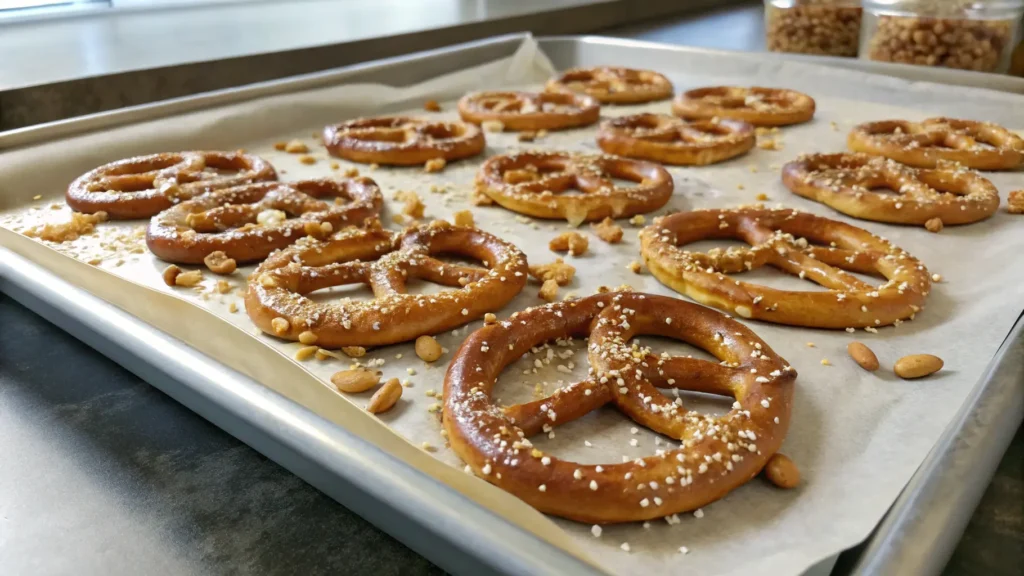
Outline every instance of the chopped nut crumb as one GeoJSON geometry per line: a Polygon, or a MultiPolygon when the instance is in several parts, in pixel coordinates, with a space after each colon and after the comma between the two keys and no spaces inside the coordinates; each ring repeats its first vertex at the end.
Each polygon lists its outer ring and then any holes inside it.
{"type": "Polygon", "coordinates": [[[271,326],[275,334],[279,335],[284,335],[289,331],[290,327],[290,323],[287,319],[280,317],[276,317],[271,322],[271,326]]]}
{"type": "Polygon", "coordinates": [[[1024,214],[1024,190],[1018,190],[1016,191],[1011,191],[1008,195],[1008,212],[1012,214],[1024,214]]]}
{"type": "Polygon", "coordinates": [[[177,275],[174,280],[176,286],[185,287],[193,287],[199,284],[203,278],[202,270],[193,270],[186,272],[182,272],[177,275]]]}
{"type": "Polygon", "coordinates": [[[769,197],[764,193],[758,193],[755,198],[759,201],[765,201],[769,200],[769,197]]]}
{"type": "Polygon", "coordinates": [[[415,342],[415,352],[419,358],[426,362],[431,363],[440,358],[443,353],[442,348],[435,338],[428,335],[424,335],[417,338],[415,342]]]}
{"type": "Polygon", "coordinates": [[[311,345],[317,343],[318,337],[314,332],[307,330],[299,334],[298,338],[300,343],[307,345],[311,345]]]}
{"type": "Polygon", "coordinates": [[[93,214],[88,214],[73,212],[69,222],[43,225],[41,229],[37,227],[30,228],[24,232],[25,236],[36,238],[47,241],[59,243],[75,240],[81,236],[94,233],[96,224],[107,220],[107,212],[100,211],[93,214]]]}
{"type": "Polygon", "coordinates": [[[641,213],[632,217],[629,221],[631,225],[637,226],[641,226],[645,225],[646,221],[645,217],[641,213]]]}
{"type": "Polygon", "coordinates": [[[832,365],[830,361],[828,359],[824,359],[824,357],[821,361],[821,365],[826,366],[830,366],[832,365]]]}
{"type": "Polygon", "coordinates": [[[224,275],[233,273],[237,267],[236,261],[230,258],[222,251],[215,251],[204,257],[204,263],[210,271],[216,274],[224,275]]]}
{"type": "Polygon", "coordinates": [[[307,165],[311,165],[316,163],[317,159],[310,155],[303,155],[298,158],[300,163],[307,165]]]}
{"type": "Polygon", "coordinates": [[[350,167],[343,172],[343,176],[350,178],[354,178],[359,176],[359,170],[354,167],[350,167]]]}
{"type": "Polygon", "coordinates": [[[333,170],[337,170],[340,168],[340,164],[338,162],[332,161],[329,163],[329,167],[333,170]]]}
{"type": "Polygon", "coordinates": [[[640,274],[642,270],[642,266],[639,262],[634,260],[627,265],[627,269],[631,271],[636,274],[640,274]]]}
{"type": "Polygon", "coordinates": [[[482,126],[485,131],[494,133],[503,132],[505,128],[504,124],[500,121],[496,120],[483,121],[482,126]]]}
{"type": "Polygon", "coordinates": [[[608,243],[613,244],[619,243],[623,236],[623,229],[615,223],[610,217],[607,217],[599,223],[592,223],[591,228],[599,238],[608,243]]]}
{"type": "Polygon", "coordinates": [[[282,141],[274,143],[274,148],[279,151],[285,151],[288,143],[283,141],[282,141]]]}
{"type": "Polygon", "coordinates": [[[414,192],[408,192],[403,196],[404,202],[402,213],[411,218],[418,219],[423,218],[425,207],[419,195],[414,192]]]}
{"type": "Polygon", "coordinates": [[[495,314],[491,313],[486,313],[484,317],[484,323],[488,325],[497,323],[497,318],[495,314]]]}
{"type": "Polygon", "coordinates": [[[314,355],[318,348],[317,346],[305,346],[300,348],[296,351],[294,355],[294,359],[301,361],[307,360],[314,355]]]}
{"type": "Polygon", "coordinates": [[[228,307],[229,312],[231,313],[235,313],[238,311],[238,307],[236,303],[235,302],[231,302],[228,307]]]}
{"type": "Polygon", "coordinates": [[[532,131],[523,131],[518,133],[517,139],[522,142],[533,142],[536,138],[536,133],[532,131]]]}
{"type": "Polygon", "coordinates": [[[464,226],[471,227],[475,226],[473,213],[469,210],[463,210],[454,213],[454,224],[457,226],[464,226]]]}
{"type": "Polygon", "coordinates": [[[446,165],[446,160],[443,158],[434,158],[426,161],[424,167],[424,171],[428,173],[434,173],[442,171],[446,165]]]}
{"type": "Polygon", "coordinates": [[[439,103],[435,100],[429,100],[424,103],[423,109],[427,111],[434,112],[439,112],[443,110],[439,103]]]}
{"type": "Polygon", "coordinates": [[[549,242],[549,249],[553,251],[560,252],[568,251],[571,255],[576,256],[581,255],[587,251],[589,244],[588,239],[583,235],[577,232],[565,232],[554,238],[549,242]]]}
{"type": "Polygon", "coordinates": [[[366,348],[359,346],[348,346],[341,349],[344,354],[351,358],[359,358],[365,356],[366,352],[366,348]]]}
{"type": "Polygon", "coordinates": [[[538,296],[542,299],[548,302],[552,302],[556,300],[558,295],[558,283],[553,279],[551,280],[545,280],[541,288],[538,293],[538,296]]]}
{"type": "Polygon", "coordinates": [[[573,266],[566,263],[559,257],[554,262],[547,264],[529,265],[529,274],[542,282],[553,281],[558,285],[562,286],[566,285],[572,281],[576,270],[573,266]]]}
{"type": "Polygon", "coordinates": [[[296,154],[306,154],[309,150],[307,145],[301,141],[297,139],[289,141],[285,144],[284,151],[289,153],[296,154]]]}
{"type": "Polygon", "coordinates": [[[232,288],[231,284],[225,280],[218,280],[216,285],[216,289],[217,293],[222,294],[226,294],[231,292],[232,288]]]}
{"type": "Polygon", "coordinates": [[[936,217],[930,219],[925,223],[925,227],[929,232],[938,233],[943,229],[944,225],[941,219],[936,217]]]}

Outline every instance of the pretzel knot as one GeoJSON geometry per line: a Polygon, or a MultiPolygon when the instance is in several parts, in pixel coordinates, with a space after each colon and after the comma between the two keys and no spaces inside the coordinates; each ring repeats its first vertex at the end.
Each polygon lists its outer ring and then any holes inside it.
{"type": "Polygon", "coordinates": [[[665,205],[671,197],[674,185],[671,175],[661,166],[653,163],[602,155],[572,155],[562,152],[527,152],[518,154],[495,156],[487,160],[478,171],[476,185],[479,191],[507,209],[538,218],[564,219],[574,226],[586,221],[602,220],[607,217],[620,218],[653,211],[665,205]],[[618,187],[612,178],[637,182],[634,187],[618,187]],[[579,190],[581,194],[558,194],[571,189],[579,190]]]}
{"type": "Polygon", "coordinates": [[[595,98],[601,103],[618,104],[634,104],[666,99],[671,97],[674,89],[668,78],[657,72],[619,67],[596,67],[592,68],[577,68],[571,69],[549,80],[544,90],[551,92],[583,93],[595,98]]]}
{"type": "Polygon", "coordinates": [[[640,233],[642,254],[652,274],[662,283],[704,304],[730,311],[742,317],[790,325],[823,328],[872,327],[900,323],[920,311],[931,286],[928,271],[915,258],[887,241],[864,230],[844,223],[792,210],[745,209],[732,210],[704,210],[674,214],[658,219],[640,233]],[[826,291],[802,291],[782,290],[730,279],[726,275],[752,270],[767,265],[821,285],[826,291]],[[739,239],[750,244],[751,248],[714,249],[705,254],[682,250],[678,247],[703,239],[739,239]],[[885,283],[876,287],[847,272],[853,272],[887,279],[885,283]]]}
{"type": "Polygon", "coordinates": [[[325,127],[323,131],[323,142],[331,155],[355,162],[394,165],[410,165],[423,164],[429,160],[442,159],[449,161],[470,157],[481,153],[485,146],[485,139],[480,129],[473,124],[460,122],[434,122],[406,117],[381,117],[377,118],[358,119],[325,127]]]}
{"type": "Polygon", "coordinates": [[[741,87],[719,86],[690,90],[679,95],[672,103],[672,111],[677,116],[689,119],[727,118],[744,121],[757,126],[781,126],[806,122],[813,117],[815,110],[815,101],[808,95],[793,90],[759,87],[741,87]]]}
{"type": "Polygon", "coordinates": [[[379,227],[379,222],[367,229],[346,229],[325,240],[308,237],[272,255],[253,272],[245,302],[248,315],[262,331],[289,340],[297,340],[301,332],[312,331],[317,337],[317,345],[326,348],[387,345],[454,328],[503,307],[519,293],[527,281],[526,257],[517,247],[476,228],[454,226],[439,221],[426,226],[412,227],[397,235],[379,227]],[[373,290],[373,301],[344,300],[326,303],[314,301],[309,295],[319,290],[351,284],[365,284],[373,290]],[[411,277],[459,289],[433,294],[407,294],[407,282],[411,277]],[[485,263],[486,268],[448,264],[431,256],[440,253],[457,254],[485,263]]]}
{"type": "Polygon", "coordinates": [[[804,156],[783,166],[782,181],[792,192],[825,204],[845,214],[862,219],[891,223],[923,225],[932,218],[940,218],[945,225],[972,223],[988,218],[997,211],[999,203],[998,190],[990,181],[973,172],[960,167],[943,166],[938,169],[915,169],[881,157],[862,154],[815,154],[804,156]],[[894,193],[875,193],[875,189],[886,189],[894,193]]]}
{"type": "Polygon", "coordinates": [[[276,171],[268,162],[258,157],[238,152],[200,151],[190,151],[134,157],[109,163],[85,173],[70,184],[66,193],[66,202],[74,210],[87,213],[105,211],[111,219],[148,218],[180,201],[211,191],[256,182],[277,180],[276,171]]]}
{"type": "Polygon", "coordinates": [[[500,121],[506,129],[516,131],[556,130],[589,125],[599,121],[600,106],[596,99],[589,96],[569,93],[489,92],[478,92],[465,95],[458,102],[460,116],[465,121],[480,124],[487,121],[500,121]]]}
{"type": "Polygon", "coordinates": [[[787,433],[796,372],[750,329],[716,311],[673,298],[635,293],[607,293],[572,301],[560,302],[515,313],[506,321],[481,328],[468,337],[452,360],[445,381],[444,423],[451,446],[478,476],[512,493],[543,512],[589,523],[640,521],[691,510],[718,499],[755,476],[778,449],[787,433]],[[528,441],[531,435],[574,420],[610,402],[633,421],[681,442],[680,446],[656,455],[616,464],[583,465],[543,454],[528,441]],[[492,403],[490,394],[502,370],[533,347],[555,339],[588,336],[589,377],[534,402],[501,408],[492,403]],[[732,411],[716,417],[685,409],[681,399],[672,400],[659,392],[657,388],[672,388],[735,397],[732,411]],[[629,340],[642,333],[683,340],[713,354],[721,363],[652,352],[629,340]]]}
{"type": "Polygon", "coordinates": [[[959,163],[970,168],[982,170],[1009,170],[1024,164],[1024,140],[1004,127],[992,123],[945,118],[931,118],[918,123],[901,120],[893,120],[870,122],[856,126],[848,136],[848,146],[852,151],[881,155],[908,165],[925,168],[933,168],[943,161],[959,163]]]}
{"type": "Polygon", "coordinates": [[[603,151],[616,155],[678,165],[706,165],[716,163],[746,153],[756,144],[755,130],[749,123],[733,120],[708,120],[688,122],[666,115],[645,113],[615,118],[603,122],[597,136],[597,143],[603,151]]]}
{"type": "Polygon", "coordinates": [[[348,180],[319,179],[285,183],[258,183],[208,193],[169,208],[151,219],[146,238],[150,251],[163,260],[189,264],[202,263],[205,256],[216,251],[223,251],[228,257],[240,262],[257,261],[307,235],[323,237],[348,225],[359,224],[379,213],[383,199],[375,181],[365,177],[348,180]],[[334,203],[320,198],[335,197],[334,203]]]}

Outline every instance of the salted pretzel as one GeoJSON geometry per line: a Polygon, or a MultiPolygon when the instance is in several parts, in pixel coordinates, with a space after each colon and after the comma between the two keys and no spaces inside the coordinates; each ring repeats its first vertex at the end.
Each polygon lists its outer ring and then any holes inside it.
{"type": "Polygon", "coordinates": [[[303,332],[310,331],[317,336],[317,345],[328,349],[349,346],[377,346],[406,341],[459,326],[505,306],[525,287],[528,270],[525,256],[517,247],[477,228],[453,226],[439,220],[427,226],[412,227],[397,235],[375,225],[364,229],[348,228],[323,241],[308,236],[290,247],[271,255],[251,276],[245,302],[250,319],[264,332],[289,340],[297,340],[303,332]],[[308,295],[317,290],[351,284],[369,285],[376,297],[370,301],[343,300],[329,303],[314,302],[308,295]],[[407,281],[415,278],[458,289],[435,294],[407,294],[407,281]],[[486,268],[447,264],[431,256],[438,253],[457,254],[485,262],[486,268]]]}
{"type": "Polygon", "coordinates": [[[323,131],[323,142],[331,155],[355,162],[394,165],[418,165],[433,159],[456,160],[474,156],[482,152],[485,146],[485,139],[481,129],[472,123],[431,121],[398,116],[358,119],[325,127],[323,131]]]}
{"type": "Polygon", "coordinates": [[[600,105],[596,99],[582,94],[564,93],[498,92],[491,91],[471,93],[464,96],[458,102],[459,114],[464,121],[479,124],[488,121],[500,121],[506,130],[519,131],[558,130],[588,125],[598,122],[600,113],[600,105]]]}
{"type": "Polygon", "coordinates": [[[477,476],[508,491],[543,512],[587,523],[610,523],[649,520],[695,509],[718,499],[755,476],[780,447],[788,430],[796,372],[750,329],[713,310],[670,297],[625,292],[604,294],[532,308],[514,314],[506,321],[481,328],[468,337],[454,357],[445,379],[444,423],[452,448],[477,476]],[[623,463],[584,465],[550,456],[533,447],[529,436],[572,421],[610,402],[636,423],[680,441],[682,445],[659,454],[623,463]],[[502,370],[533,347],[553,339],[588,336],[589,377],[539,400],[502,408],[491,402],[490,394],[502,370]],[[686,409],[681,400],[673,400],[659,392],[657,388],[673,388],[734,397],[733,409],[723,416],[710,416],[686,409]],[[721,363],[680,356],[657,355],[628,341],[641,333],[682,340],[711,352],[721,363]]]}
{"type": "Polygon", "coordinates": [[[921,225],[934,218],[940,218],[945,225],[965,224],[983,220],[996,212],[1000,201],[997,189],[991,182],[972,171],[951,166],[934,169],[914,169],[885,158],[860,154],[814,154],[801,157],[783,166],[782,181],[792,192],[827,205],[842,213],[858,218],[882,222],[921,225]],[[889,189],[895,193],[875,193],[873,189],[889,189]]]}
{"type": "Polygon", "coordinates": [[[672,111],[677,116],[688,119],[728,118],[747,122],[756,126],[784,126],[808,121],[813,117],[815,110],[815,101],[810,96],[794,90],[759,87],[718,86],[695,89],[680,94],[672,103],[672,111]]]}
{"type": "Polygon", "coordinates": [[[844,223],[797,211],[743,208],[732,210],[704,210],[677,213],[657,219],[640,233],[641,252],[651,273],[663,284],[704,304],[726,310],[742,317],[789,325],[822,328],[848,328],[881,326],[899,323],[921,310],[931,285],[928,271],[915,258],[887,241],[864,230],[844,223]],[[768,265],[825,287],[825,291],[802,291],[782,290],[731,279],[727,275],[759,268],[768,265]],[[706,239],[738,239],[751,244],[750,248],[714,249],[706,253],[684,251],[681,246],[706,239]],[[887,279],[884,284],[874,287],[846,271],[887,279]]]}
{"type": "Polygon", "coordinates": [[[1005,128],[993,123],[946,118],[931,118],[918,123],[902,120],[891,120],[871,122],[856,126],[848,135],[848,147],[853,151],[881,155],[914,167],[933,168],[943,161],[954,162],[978,170],[1008,170],[1024,165],[1024,139],[1005,128]]]}
{"type": "Polygon", "coordinates": [[[574,155],[564,152],[545,152],[535,151],[491,157],[481,166],[476,177],[477,190],[507,209],[538,218],[565,219],[574,226],[586,221],[595,221],[610,217],[616,218],[654,211],[667,203],[674,187],[671,175],[661,166],[653,163],[603,155],[574,155]],[[635,187],[617,187],[612,178],[637,182],[635,187]],[[574,195],[559,194],[574,188],[582,193],[574,195]]]}
{"type": "Polygon", "coordinates": [[[547,92],[582,93],[595,98],[601,103],[610,104],[635,104],[667,99],[671,97],[674,89],[668,78],[657,72],[619,67],[599,67],[570,69],[548,81],[545,88],[547,92]]]}
{"type": "Polygon", "coordinates": [[[708,165],[741,155],[750,150],[757,143],[753,126],[744,122],[733,120],[701,120],[689,122],[668,115],[644,113],[610,119],[602,123],[597,136],[597,143],[602,150],[608,153],[626,157],[637,158],[675,165],[708,165]]]}
{"type": "Polygon", "coordinates": [[[239,152],[201,151],[156,154],[129,158],[109,163],[85,173],[70,184],[66,193],[66,202],[74,210],[85,213],[106,212],[109,218],[116,219],[148,218],[180,201],[211,191],[254,182],[277,180],[276,171],[268,162],[259,157],[239,152]]]}
{"type": "Polygon", "coordinates": [[[377,184],[369,178],[362,177],[348,180],[321,179],[282,183],[257,183],[208,193],[178,204],[152,218],[147,233],[147,247],[158,257],[171,263],[201,264],[209,253],[220,251],[240,263],[262,260],[275,250],[283,248],[308,235],[323,237],[346,226],[361,224],[364,220],[378,215],[383,199],[377,184]],[[321,198],[334,197],[336,201],[330,202],[321,198]]]}

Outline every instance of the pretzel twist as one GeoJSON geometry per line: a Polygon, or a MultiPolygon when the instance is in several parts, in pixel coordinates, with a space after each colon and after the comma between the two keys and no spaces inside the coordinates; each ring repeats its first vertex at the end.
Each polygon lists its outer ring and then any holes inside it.
{"type": "Polygon", "coordinates": [[[756,144],[755,130],[749,123],[733,120],[701,120],[689,122],[667,115],[644,113],[606,120],[602,123],[597,136],[597,144],[606,153],[676,165],[705,165],[717,163],[746,153],[756,144]]]}
{"type": "Polygon", "coordinates": [[[268,162],[258,157],[238,152],[200,151],[189,151],[134,157],[112,162],[96,168],[80,176],[69,185],[66,194],[66,202],[74,210],[85,213],[106,212],[110,219],[123,219],[148,218],[170,207],[176,203],[210,191],[261,181],[273,181],[277,179],[276,171],[268,162]],[[230,171],[234,174],[225,174],[219,171],[230,171]]]}
{"type": "Polygon", "coordinates": [[[704,304],[729,311],[743,317],[783,324],[821,328],[872,327],[899,323],[920,311],[931,286],[929,274],[923,265],[910,255],[887,241],[864,230],[844,223],[792,210],[744,209],[733,210],[706,210],[678,213],[658,219],[640,233],[642,254],[651,273],[663,284],[704,304]],[[725,275],[748,271],[768,265],[825,287],[826,291],[800,291],[782,290],[731,279],[725,275]],[[678,247],[701,240],[724,238],[746,241],[752,248],[715,249],[705,254],[685,251],[678,247]],[[847,272],[854,272],[887,279],[885,283],[876,287],[847,272]]]}
{"type": "Polygon", "coordinates": [[[440,159],[450,161],[474,156],[482,152],[485,146],[484,135],[478,127],[470,123],[456,122],[436,122],[406,117],[379,117],[359,119],[325,127],[323,131],[324,144],[331,155],[355,162],[391,165],[412,165],[423,164],[429,160],[440,159]]]}
{"type": "Polygon", "coordinates": [[[444,423],[451,446],[478,476],[518,496],[540,511],[587,523],[609,523],[647,520],[698,508],[720,498],[756,475],[780,446],[787,433],[796,372],[751,330],[718,312],[673,298],[635,293],[608,293],[577,300],[551,304],[515,313],[506,321],[483,327],[469,336],[454,357],[445,379],[444,423]],[[677,448],[626,463],[585,465],[559,459],[536,450],[528,439],[533,433],[570,422],[610,402],[637,423],[682,442],[677,448]],[[584,337],[589,333],[589,377],[538,401],[502,408],[493,404],[489,396],[502,370],[533,347],[558,338],[584,337]],[[660,393],[657,388],[674,388],[735,397],[731,412],[715,417],[686,409],[680,399],[674,401],[660,393]],[[641,333],[682,340],[713,353],[722,363],[654,353],[628,341],[641,333]]]}
{"type": "Polygon", "coordinates": [[[596,99],[586,95],[565,93],[497,92],[492,91],[467,94],[459,100],[458,107],[461,118],[465,121],[480,124],[487,121],[500,121],[506,130],[519,131],[559,130],[593,124],[599,120],[600,106],[596,99]]]}
{"type": "Polygon", "coordinates": [[[591,68],[573,68],[549,80],[544,89],[549,92],[574,93],[582,93],[590,96],[605,104],[635,104],[667,99],[671,97],[674,89],[668,78],[659,73],[647,70],[639,70],[621,67],[595,67],[591,68]]]}
{"type": "Polygon", "coordinates": [[[944,161],[957,163],[967,167],[982,170],[1009,170],[1024,165],[1024,140],[1004,127],[992,123],[946,118],[930,118],[919,123],[902,120],[891,120],[871,122],[856,126],[848,135],[848,146],[852,151],[880,155],[908,165],[924,168],[934,168],[944,161]]]}
{"type": "Polygon", "coordinates": [[[808,95],[793,90],[761,87],[743,87],[720,86],[695,89],[680,94],[672,103],[672,111],[677,116],[688,119],[728,118],[743,121],[756,126],[784,126],[808,121],[813,117],[815,110],[815,101],[808,95]]]}

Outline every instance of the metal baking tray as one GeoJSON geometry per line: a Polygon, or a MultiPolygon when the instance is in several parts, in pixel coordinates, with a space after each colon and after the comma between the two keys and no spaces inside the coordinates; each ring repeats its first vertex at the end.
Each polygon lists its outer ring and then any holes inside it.
{"type": "MultiPolygon", "coordinates": [[[[0,248],[0,290],[107,356],[348,507],[443,568],[455,574],[597,574],[601,572],[474,504],[457,492],[215,360],[76,287],[23,258],[0,248]]],[[[936,445],[868,541],[856,549],[817,564],[808,573],[823,574],[938,573],[945,564],[1024,415],[1024,322],[1019,318],[989,366],[936,445]]],[[[401,86],[512,55],[527,35],[514,34],[322,72],[87,116],[0,134],[0,149],[17,147],[85,132],[276,94],[345,83],[378,82],[401,86]]],[[[717,51],[600,37],[554,37],[537,40],[558,69],[626,60],[643,61],[649,68],[691,54],[717,51]]],[[[816,57],[798,57],[802,61],[850,68],[898,77],[1024,93],[1024,81],[992,75],[816,57]]],[[[730,57],[750,59],[785,58],[778,55],[733,53],[730,57]]]]}

